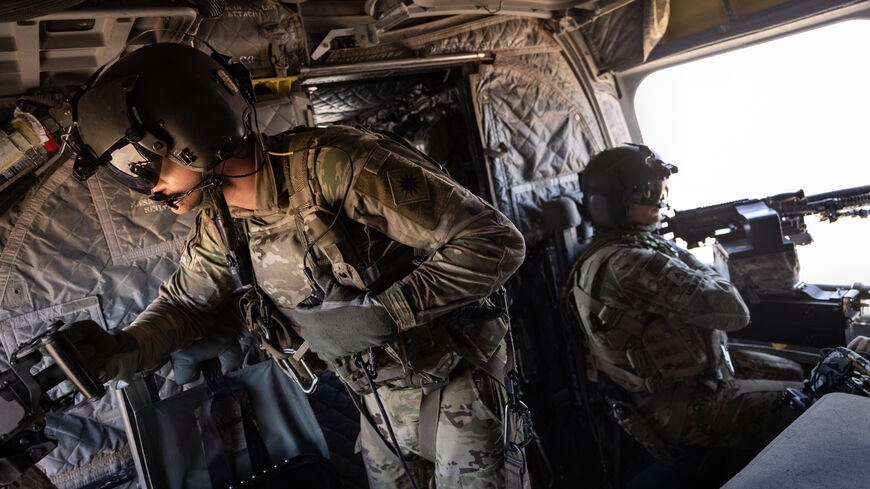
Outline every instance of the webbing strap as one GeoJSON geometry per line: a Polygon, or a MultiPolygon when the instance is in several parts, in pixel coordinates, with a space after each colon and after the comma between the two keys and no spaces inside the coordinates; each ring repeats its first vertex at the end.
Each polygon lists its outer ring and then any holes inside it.
{"type": "Polygon", "coordinates": [[[309,185],[309,148],[319,131],[307,131],[293,136],[293,143],[290,149],[293,154],[289,156],[289,164],[285,164],[285,177],[292,192],[291,199],[296,200],[296,203],[305,204],[313,204],[313,197],[309,185]]]}
{"type": "Polygon", "coordinates": [[[523,471],[524,467],[522,465],[506,461],[505,462],[505,485],[506,489],[523,489],[523,471]]]}
{"type": "MultiPolygon", "coordinates": [[[[505,373],[516,369],[516,359],[510,319],[508,316],[507,321],[508,327],[505,335],[506,349],[506,360],[504,365],[502,366],[500,375],[492,376],[504,384],[505,373]]],[[[490,369],[495,370],[495,368],[491,366],[496,360],[496,355],[492,356],[486,365],[490,369]]]]}
{"type": "Polygon", "coordinates": [[[205,461],[212,487],[226,487],[234,482],[235,478],[216,423],[211,414],[214,396],[210,396],[202,404],[200,410],[200,429],[201,443],[205,457],[205,461]]]}
{"type": "Polygon", "coordinates": [[[665,429],[667,440],[675,443],[679,443],[680,436],[685,422],[688,411],[688,395],[689,389],[684,385],[679,385],[674,391],[670,408],[670,418],[665,429]]]}
{"type": "Polygon", "coordinates": [[[591,357],[595,368],[605,373],[614,381],[627,390],[634,392],[649,392],[646,380],[643,378],[633,374],[624,369],[610,363],[598,357],[596,357],[593,350],[591,357]]]}
{"type": "MultiPolygon", "coordinates": [[[[625,310],[608,306],[591,296],[577,284],[572,290],[575,300],[579,304],[583,306],[600,319],[602,323],[625,330],[631,335],[640,336],[645,328],[645,324],[638,320],[630,316],[626,315],[625,310]]],[[[612,330],[613,331],[597,333],[605,335],[616,333],[624,334],[622,331],[612,330]]]]}
{"type": "MultiPolygon", "coordinates": [[[[290,144],[277,148],[282,153],[288,152],[292,153],[282,157],[282,164],[283,174],[289,194],[289,204],[288,214],[299,216],[304,210],[313,206],[314,202],[314,197],[309,185],[309,150],[315,137],[322,131],[311,130],[302,132],[291,136],[290,144]]],[[[286,141],[286,139],[278,139],[278,141],[286,141]]]]}
{"type": "Polygon", "coordinates": [[[419,415],[419,445],[420,455],[424,458],[434,463],[436,459],[436,439],[439,416],[442,387],[422,396],[419,415]]]}
{"type": "Polygon", "coordinates": [[[505,373],[514,369],[509,366],[513,365],[513,358],[512,349],[508,341],[508,347],[506,353],[508,360],[504,363],[499,355],[495,354],[485,363],[481,363],[468,359],[466,360],[476,368],[482,371],[502,384],[505,382],[505,373]]]}
{"type": "Polygon", "coordinates": [[[621,363],[625,364],[630,362],[626,353],[624,350],[612,350],[601,347],[595,346],[593,350],[593,356],[599,358],[597,359],[617,366],[621,363]]]}
{"type": "Polygon", "coordinates": [[[266,446],[255,423],[248,398],[244,391],[234,391],[227,383],[226,377],[222,374],[219,360],[214,358],[200,364],[206,382],[211,395],[201,405],[199,418],[201,442],[212,487],[225,487],[239,481],[234,473],[218,425],[212,414],[212,407],[216,399],[224,399],[237,405],[240,413],[246,448],[253,473],[256,474],[268,468],[271,464],[266,446]]]}

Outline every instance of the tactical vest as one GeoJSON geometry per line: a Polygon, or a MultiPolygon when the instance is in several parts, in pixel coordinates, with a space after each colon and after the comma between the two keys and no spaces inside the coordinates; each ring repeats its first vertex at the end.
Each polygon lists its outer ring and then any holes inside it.
{"type": "MultiPolygon", "coordinates": [[[[329,268],[339,283],[358,290],[380,292],[408,274],[426,258],[426,252],[402,245],[373,229],[344,216],[336,219],[335,211],[327,205],[316,176],[315,160],[318,148],[331,147],[345,151],[355,169],[363,167],[361,178],[374,178],[389,158],[405,158],[433,172],[445,174],[439,165],[398,138],[368,130],[335,125],[327,129],[316,129],[270,138],[270,153],[279,155],[284,181],[289,193],[289,204],[286,216],[277,222],[261,227],[249,225],[247,231],[255,272],[265,291],[285,316],[311,291],[301,270],[306,248],[313,243],[314,264],[309,254],[308,265],[329,268]],[[271,247],[284,250],[280,256],[267,256],[271,247]],[[280,262],[293,265],[286,268],[272,266],[280,262]]],[[[464,360],[490,372],[499,372],[504,365],[504,355],[496,355],[507,331],[507,322],[502,318],[479,324],[463,325],[451,324],[450,320],[440,318],[430,323],[404,331],[387,343],[362,355],[367,361],[372,354],[378,371],[376,382],[435,389],[447,383],[451,371],[464,360]]],[[[366,377],[349,356],[335,361],[332,367],[350,388],[359,394],[369,393],[366,377]]],[[[287,336],[277,332],[271,335],[278,338],[287,336]]]]}
{"type": "Polygon", "coordinates": [[[656,393],[672,388],[677,382],[690,383],[707,378],[723,379],[728,369],[722,368],[723,356],[719,346],[727,340],[725,333],[718,330],[704,330],[686,325],[678,327],[642,311],[625,309],[595,298],[594,286],[600,282],[605,265],[614,254],[626,247],[637,247],[640,243],[613,240],[586,253],[578,260],[570,279],[569,301],[584,330],[587,340],[592,377],[601,371],[629,393],[656,393]]]}

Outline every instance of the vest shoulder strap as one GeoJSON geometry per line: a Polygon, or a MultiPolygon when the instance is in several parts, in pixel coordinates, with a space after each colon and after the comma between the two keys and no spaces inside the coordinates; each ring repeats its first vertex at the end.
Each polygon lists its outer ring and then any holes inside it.
{"type": "Polygon", "coordinates": [[[282,156],[283,162],[282,166],[290,195],[290,205],[291,211],[303,210],[315,205],[315,196],[309,184],[309,176],[313,169],[308,167],[313,164],[310,157],[310,148],[317,145],[317,140],[323,133],[323,129],[312,129],[294,133],[278,140],[278,147],[270,154],[282,156]]]}

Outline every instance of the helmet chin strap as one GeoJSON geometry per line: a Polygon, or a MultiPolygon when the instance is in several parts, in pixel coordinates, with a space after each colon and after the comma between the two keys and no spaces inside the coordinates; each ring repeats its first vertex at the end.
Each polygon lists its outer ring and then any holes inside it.
{"type": "Polygon", "coordinates": [[[150,199],[157,202],[161,202],[172,209],[178,209],[178,204],[183,200],[198,190],[202,190],[220,185],[222,179],[220,175],[215,175],[212,171],[208,171],[202,180],[196,185],[185,193],[165,194],[161,192],[152,194],[150,199]]]}

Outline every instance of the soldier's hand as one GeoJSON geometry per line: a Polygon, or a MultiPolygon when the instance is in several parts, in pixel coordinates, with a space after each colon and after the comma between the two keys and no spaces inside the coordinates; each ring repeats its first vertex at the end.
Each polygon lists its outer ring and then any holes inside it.
{"type": "Polygon", "coordinates": [[[297,305],[292,314],[292,319],[299,324],[302,337],[309,342],[311,348],[323,361],[331,361],[344,356],[383,344],[397,333],[397,325],[384,307],[372,294],[340,285],[329,272],[316,270],[312,274],[325,293],[323,302],[318,305],[297,305]]]}
{"type": "Polygon", "coordinates": [[[852,350],[858,352],[870,353],[870,338],[863,336],[858,336],[853,339],[850,342],[847,346],[847,348],[852,350]]]}
{"type": "Polygon", "coordinates": [[[849,344],[845,347],[853,351],[858,351],[866,353],[870,353],[870,338],[863,336],[855,336],[849,344]]]}
{"type": "Polygon", "coordinates": [[[85,362],[87,367],[103,382],[114,380],[122,380],[129,381],[139,369],[139,360],[138,343],[133,336],[126,332],[120,331],[113,334],[106,331],[94,321],[87,320],[73,323],[67,328],[60,331],[76,348],[85,362]]]}

